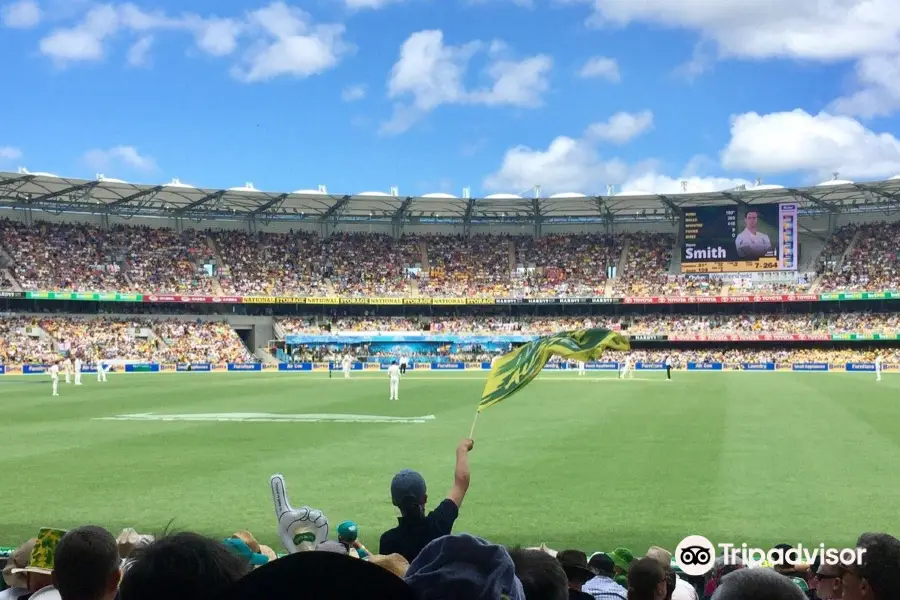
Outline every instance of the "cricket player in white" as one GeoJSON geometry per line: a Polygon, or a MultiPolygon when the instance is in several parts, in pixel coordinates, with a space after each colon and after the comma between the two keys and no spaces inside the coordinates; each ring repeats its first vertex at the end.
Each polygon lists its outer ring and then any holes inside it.
{"type": "Polygon", "coordinates": [[[82,385],[81,380],[82,361],[80,356],[76,356],[74,363],[74,385],[78,386],[82,385]]]}
{"type": "Polygon", "coordinates": [[[52,383],[52,396],[59,396],[58,390],[59,378],[59,366],[56,362],[49,367],[48,371],[50,375],[52,383]]]}
{"type": "Polygon", "coordinates": [[[882,362],[882,358],[880,354],[877,354],[874,363],[875,363],[876,381],[881,381],[882,362]]]}
{"type": "Polygon", "coordinates": [[[65,382],[67,385],[71,383],[70,379],[70,375],[72,372],[72,368],[73,368],[71,359],[68,356],[63,362],[63,369],[65,378],[65,382]]]}
{"type": "Polygon", "coordinates": [[[753,210],[749,210],[745,215],[745,229],[736,237],[736,249],[739,257],[748,260],[755,260],[763,257],[773,249],[770,240],[766,234],[757,231],[758,221],[758,213],[753,210]]]}
{"type": "Polygon", "coordinates": [[[584,361],[578,361],[578,375],[581,376],[586,375],[586,362],[584,361]]]}
{"type": "Polygon", "coordinates": [[[627,376],[633,378],[631,359],[630,355],[625,355],[622,366],[619,373],[619,379],[623,379],[627,376]]]}
{"type": "Polygon", "coordinates": [[[97,378],[98,382],[107,382],[107,377],[106,370],[104,367],[103,359],[98,355],[96,362],[97,378]]]}
{"type": "Polygon", "coordinates": [[[352,362],[352,358],[349,353],[344,355],[342,362],[342,367],[344,375],[344,378],[349,379],[350,375],[352,362]]]}
{"type": "Polygon", "coordinates": [[[399,400],[399,392],[400,374],[401,376],[400,368],[396,360],[388,367],[388,373],[390,381],[390,400],[399,400]]]}

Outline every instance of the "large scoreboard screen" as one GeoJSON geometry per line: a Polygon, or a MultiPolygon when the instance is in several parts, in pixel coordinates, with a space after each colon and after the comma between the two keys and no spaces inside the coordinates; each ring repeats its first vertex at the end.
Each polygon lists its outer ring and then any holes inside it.
{"type": "Polygon", "coordinates": [[[798,213],[796,204],[768,204],[755,206],[725,206],[685,208],[683,223],[682,273],[715,273],[796,270],[798,255],[798,213]]]}

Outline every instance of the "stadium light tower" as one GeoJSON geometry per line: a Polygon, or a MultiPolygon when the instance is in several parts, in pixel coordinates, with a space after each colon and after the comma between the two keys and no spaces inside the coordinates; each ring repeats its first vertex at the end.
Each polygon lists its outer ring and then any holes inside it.
{"type": "Polygon", "coordinates": [[[605,187],[607,187],[607,196],[611,198],[614,194],[615,186],[611,184],[609,184],[605,187]]]}
{"type": "Polygon", "coordinates": [[[468,187],[464,187],[462,191],[462,195],[463,199],[467,199],[467,200],[471,198],[471,188],[467,186],[468,187]]]}
{"type": "Polygon", "coordinates": [[[681,187],[683,193],[687,193],[688,191],[688,182],[685,180],[680,181],[681,187]]]}

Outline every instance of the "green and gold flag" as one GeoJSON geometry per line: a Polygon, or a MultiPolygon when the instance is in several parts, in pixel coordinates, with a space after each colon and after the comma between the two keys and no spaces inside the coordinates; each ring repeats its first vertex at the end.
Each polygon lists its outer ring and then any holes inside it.
{"type": "Polygon", "coordinates": [[[520,390],[536,377],[553,355],[572,360],[589,361],[598,358],[605,349],[624,351],[630,350],[630,341],[618,333],[606,329],[597,328],[585,330],[562,332],[532,341],[497,359],[490,371],[478,409],[478,413],[498,403],[520,390]]]}

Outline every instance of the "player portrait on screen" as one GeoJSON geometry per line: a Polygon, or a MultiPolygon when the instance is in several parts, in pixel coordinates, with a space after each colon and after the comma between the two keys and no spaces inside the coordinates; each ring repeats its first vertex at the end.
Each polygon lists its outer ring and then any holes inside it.
{"type": "Polygon", "coordinates": [[[744,216],[745,229],[737,235],[735,243],[738,256],[743,259],[750,260],[755,260],[767,256],[773,249],[769,236],[765,233],[758,230],[759,222],[759,212],[753,209],[749,209],[744,216]]]}

